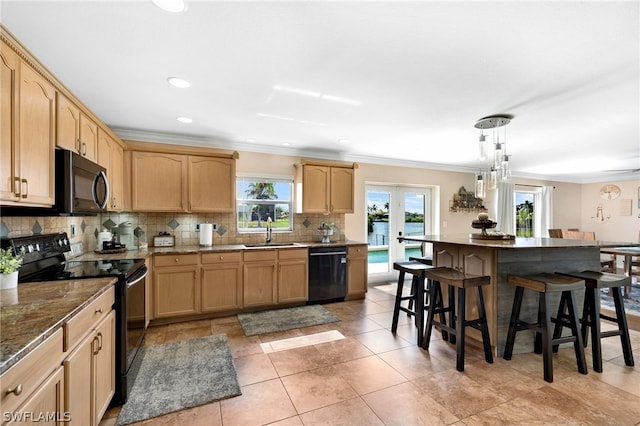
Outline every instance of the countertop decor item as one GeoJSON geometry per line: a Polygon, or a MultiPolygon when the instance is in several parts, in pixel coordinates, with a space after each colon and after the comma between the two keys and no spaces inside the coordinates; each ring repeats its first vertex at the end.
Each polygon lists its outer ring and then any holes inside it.
{"type": "Polygon", "coordinates": [[[23,257],[21,253],[15,255],[13,248],[9,247],[5,249],[0,249],[0,290],[9,289],[17,287],[19,270],[22,265],[23,257]]]}

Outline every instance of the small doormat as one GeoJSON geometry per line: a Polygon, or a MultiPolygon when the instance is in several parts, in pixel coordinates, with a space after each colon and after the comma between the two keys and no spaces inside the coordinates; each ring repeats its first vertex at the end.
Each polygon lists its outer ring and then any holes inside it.
{"type": "Polygon", "coordinates": [[[119,426],[137,422],[172,412],[205,404],[241,394],[226,335],[220,334],[211,336],[164,344],[145,347],[143,360],[127,401],[122,408],[116,423],[119,426]]]}
{"type": "Polygon", "coordinates": [[[321,305],[310,305],[291,308],[272,310],[255,313],[239,314],[237,316],[246,336],[250,336],[276,332],[336,322],[341,321],[321,305]]]}

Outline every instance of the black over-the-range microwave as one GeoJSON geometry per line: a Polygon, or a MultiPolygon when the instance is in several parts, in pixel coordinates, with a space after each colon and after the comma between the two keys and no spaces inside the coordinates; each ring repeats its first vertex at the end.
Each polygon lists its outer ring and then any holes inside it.
{"type": "Polygon", "coordinates": [[[54,209],[58,215],[71,215],[94,214],[106,211],[109,198],[109,185],[105,168],[71,151],[58,149],[55,153],[55,179],[56,203],[54,209]]]}

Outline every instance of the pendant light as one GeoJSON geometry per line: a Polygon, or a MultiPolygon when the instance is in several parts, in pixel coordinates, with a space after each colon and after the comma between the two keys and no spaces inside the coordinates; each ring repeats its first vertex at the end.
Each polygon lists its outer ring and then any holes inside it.
{"type": "Polygon", "coordinates": [[[486,190],[492,190],[496,189],[499,182],[509,180],[511,176],[510,161],[510,157],[507,153],[506,148],[506,130],[505,126],[510,123],[513,116],[509,115],[492,115],[480,119],[473,125],[481,130],[478,144],[480,161],[487,163],[486,171],[482,170],[475,175],[476,179],[476,196],[482,198],[486,196],[486,190]],[[489,148],[484,130],[490,130],[492,134],[493,148],[492,156],[488,154],[489,148]],[[500,133],[502,127],[502,137],[500,133]]]}

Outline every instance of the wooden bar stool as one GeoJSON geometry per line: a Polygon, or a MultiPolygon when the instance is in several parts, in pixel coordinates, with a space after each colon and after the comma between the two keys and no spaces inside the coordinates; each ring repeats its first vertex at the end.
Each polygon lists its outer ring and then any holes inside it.
{"type": "MultiPolygon", "coordinates": [[[[428,256],[418,257],[409,256],[409,261],[416,261],[426,265],[433,265],[433,259],[431,255],[426,255],[428,256]]],[[[408,307],[409,309],[413,309],[413,299],[410,299],[408,303],[408,307]]],[[[414,284],[412,280],[412,284],[411,293],[415,292],[414,284]]]]}
{"type": "Polygon", "coordinates": [[[508,283],[516,286],[514,300],[503,358],[507,360],[511,360],[516,332],[528,329],[534,330],[536,334],[534,352],[543,354],[544,378],[546,382],[553,382],[552,352],[554,345],[559,345],[560,343],[573,342],[579,372],[587,375],[587,369],[582,338],[578,328],[579,319],[575,307],[575,291],[584,288],[584,280],[551,273],[542,273],[535,275],[523,277],[508,274],[507,279],[508,283]],[[539,295],[537,323],[528,323],[520,320],[519,317],[525,288],[537,292],[539,295]],[[561,292],[560,306],[558,312],[558,318],[551,318],[549,293],[561,292]],[[571,329],[573,335],[564,337],[552,336],[551,330],[552,322],[571,329]],[[565,307],[568,311],[568,315],[564,315],[565,307]],[[568,322],[564,321],[563,317],[567,318],[568,322]]]}
{"type": "Polygon", "coordinates": [[[434,267],[417,261],[407,261],[403,262],[395,262],[393,266],[399,273],[391,331],[396,334],[399,316],[400,311],[406,312],[409,316],[414,316],[414,320],[418,330],[417,344],[421,347],[424,331],[425,288],[425,271],[434,267]],[[403,296],[404,277],[407,273],[412,275],[412,282],[411,291],[408,296],[403,296]],[[401,302],[406,300],[410,301],[407,307],[402,306],[401,302]],[[412,308],[415,303],[415,309],[412,308]]]}
{"type": "Polygon", "coordinates": [[[450,268],[434,268],[426,271],[426,278],[430,280],[429,293],[430,302],[427,309],[427,317],[425,334],[422,347],[428,351],[432,328],[436,326],[449,335],[449,341],[456,344],[456,369],[460,372],[464,371],[465,337],[465,327],[471,327],[481,331],[485,358],[488,363],[493,363],[493,355],[491,349],[490,340],[482,290],[482,286],[490,284],[490,277],[472,275],[450,268]],[[466,319],[466,288],[476,287],[477,306],[479,318],[470,320],[466,319]],[[448,285],[448,299],[447,306],[444,306],[441,295],[441,285],[448,285]],[[449,313],[449,326],[442,320],[445,313],[449,313]],[[435,314],[441,314],[441,321],[435,320],[435,314]],[[457,307],[456,304],[456,294],[455,289],[457,289],[457,307]]]}
{"type": "Polygon", "coordinates": [[[585,271],[577,273],[562,273],[565,275],[584,280],[586,287],[585,298],[581,323],[582,337],[586,346],[587,339],[587,328],[591,328],[593,369],[597,372],[602,372],[602,357],[601,338],[620,336],[626,366],[634,366],[633,356],[624,304],[620,287],[631,286],[631,279],[627,276],[595,271],[585,271]],[[612,317],[601,313],[601,307],[600,290],[604,288],[609,288],[614,300],[616,316],[612,317]],[[601,331],[600,318],[617,324],[619,330],[601,331]]]}

